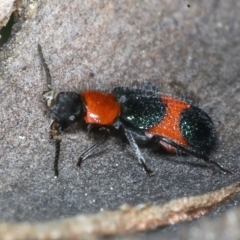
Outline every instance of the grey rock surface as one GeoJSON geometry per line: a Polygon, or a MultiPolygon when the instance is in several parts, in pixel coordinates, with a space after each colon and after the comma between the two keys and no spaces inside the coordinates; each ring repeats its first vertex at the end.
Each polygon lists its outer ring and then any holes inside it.
{"type": "Polygon", "coordinates": [[[16,1],[13,0],[2,0],[0,3],[0,28],[1,28],[6,25],[12,13],[12,12],[16,10],[16,6],[14,6],[14,2],[16,1]]]}
{"type": "MultiPolygon", "coordinates": [[[[18,222],[22,221],[41,222],[53,219],[73,216],[80,213],[91,213],[106,209],[114,209],[125,203],[136,204],[148,202],[163,203],[176,198],[195,195],[208,192],[239,181],[240,164],[239,160],[240,74],[240,1],[206,0],[192,2],[163,0],[143,1],[50,1],[40,0],[26,3],[27,16],[21,28],[3,48],[0,53],[0,109],[1,113],[0,124],[0,211],[2,220],[18,222]],[[40,63],[37,51],[37,43],[41,44],[53,78],[53,85],[57,92],[69,90],[80,91],[90,88],[108,90],[117,85],[130,86],[135,82],[152,81],[164,92],[181,97],[194,96],[195,103],[204,109],[212,118],[215,124],[218,136],[218,143],[215,150],[210,154],[212,158],[234,172],[234,177],[225,176],[192,156],[177,156],[159,153],[143,148],[142,152],[146,158],[148,165],[157,172],[154,177],[148,178],[134,159],[130,147],[113,135],[101,152],[86,160],[80,170],[75,167],[78,155],[95,141],[95,137],[78,128],[71,129],[63,136],[60,166],[60,177],[54,180],[53,171],[54,145],[48,140],[48,129],[51,122],[41,98],[41,94],[46,88],[45,75],[40,63]]],[[[183,231],[187,232],[195,228],[202,228],[206,219],[211,218],[222,228],[228,227],[220,217],[226,210],[239,205],[239,195],[229,202],[218,208],[202,220],[157,230],[153,232],[136,235],[138,239],[158,239],[161,235],[168,239],[174,234],[183,231]]],[[[218,231],[211,224],[202,231],[218,231]]],[[[179,239],[192,239],[190,232],[179,239]]]]}

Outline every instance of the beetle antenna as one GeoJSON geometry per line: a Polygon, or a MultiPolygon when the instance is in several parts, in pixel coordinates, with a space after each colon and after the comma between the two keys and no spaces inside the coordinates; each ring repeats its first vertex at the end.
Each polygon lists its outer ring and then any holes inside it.
{"type": "Polygon", "coordinates": [[[60,146],[61,140],[55,140],[55,153],[54,168],[54,172],[55,178],[57,178],[59,174],[58,168],[58,164],[60,152],[60,146]]]}
{"type": "Polygon", "coordinates": [[[48,108],[49,108],[53,105],[54,99],[54,93],[52,85],[52,78],[47,64],[43,55],[42,49],[40,44],[38,44],[38,51],[40,58],[42,64],[45,71],[46,76],[47,86],[48,90],[43,92],[42,96],[43,96],[44,101],[45,101],[48,108]]]}
{"type": "Polygon", "coordinates": [[[38,51],[42,65],[43,65],[46,75],[47,84],[48,90],[49,91],[53,89],[52,84],[52,78],[47,64],[43,55],[42,48],[40,44],[38,44],[38,51]]]}
{"type": "Polygon", "coordinates": [[[49,138],[54,140],[55,142],[55,151],[54,168],[55,178],[59,177],[58,176],[58,164],[60,152],[60,144],[62,139],[61,136],[61,128],[59,124],[55,121],[53,121],[50,127],[49,136],[49,138]]]}

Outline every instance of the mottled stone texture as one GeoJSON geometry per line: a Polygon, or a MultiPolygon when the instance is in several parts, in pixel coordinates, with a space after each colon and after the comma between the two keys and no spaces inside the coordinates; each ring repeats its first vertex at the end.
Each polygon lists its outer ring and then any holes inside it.
{"type": "MultiPolygon", "coordinates": [[[[163,203],[175,198],[200,194],[228,185],[239,180],[240,130],[239,122],[240,114],[240,0],[171,1],[167,0],[140,1],[136,0],[114,1],[41,0],[25,2],[25,17],[20,29],[0,51],[0,160],[0,211],[2,220],[17,221],[41,221],[72,216],[81,213],[90,213],[105,209],[114,209],[124,203],[136,204],[146,202],[163,203]],[[54,88],[58,91],[69,90],[79,91],[88,88],[110,89],[114,85],[129,86],[134,82],[152,81],[163,91],[182,97],[193,96],[196,103],[212,117],[215,124],[219,140],[215,150],[210,156],[235,173],[234,177],[228,177],[190,156],[174,156],[151,151],[145,148],[142,151],[149,165],[157,174],[149,179],[138,165],[129,147],[113,135],[101,152],[86,160],[80,170],[75,168],[78,155],[93,143],[96,138],[79,129],[71,129],[63,136],[60,166],[60,175],[58,179],[53,178],[54,145],[48,142],[48,130],[50,121],[41,98],[42,91],[46,89],[45,75],[38,58],[37,43],[41,44],[52,75],[54,88]]],[[[162,234],[167,238],[180,231],[187,231],[204,226],[197,221],[135,236],[143,239],[158,239],[162,234]]],[[[209,217],[214,217],[221,229],[227,228],[227,223],[220,221],[221,213],[235,205],[239,205],[239,196],[235,196],[230,202],[214,211],[209,217]]],[[[201,231],[218,231],[209,224],[201,231]]],[[[194,239],[190,233],[178,239],[194,239]]]]}
{"type": "Polygon", "coordinates": [[[1,0],[0,5],[0,28],[1,28],[6,25],[12,13],[12,12],[16,10],[16,6],[15,8],[14,3],[15,1],[13,0],[1,0]]]}

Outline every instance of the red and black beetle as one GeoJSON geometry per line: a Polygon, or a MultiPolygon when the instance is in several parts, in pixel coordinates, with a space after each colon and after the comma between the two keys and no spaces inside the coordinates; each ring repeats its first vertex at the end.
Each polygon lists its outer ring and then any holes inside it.
{"type": "Polygon", "coordinates": [[[212,160],[208,157],[208,153],[212,150],[215,140],[215,132],[214,125],[210,117],[203,110],[184,101],[165,94],[160,93],[152,83],[146,83],[140,88],[118,87],[113,88],[111,92],[104,92],[92,90],[80,92],[60,92],[55,99],[52,85],[50,72],[43,56],[42,50],[40,45],[38,45],[38,50],[42,64],[46,73],[48,90],[42,94],[50,110],[53,121],[50,127],[50,138],[55,140],[56,148],[54,167],[55,176],[58,177],[58,162],[60,150],[61,134],[65,129],[78,122],[83,120],[90,126],[99,126],[100,130],[104,132],[103,136],[92,146],[82,153],[78,160],[77,166],[107,140],[109,135],[109,127],[112,126],[123,131],[134,152],[134,153],[140,164],[148,175],[155,174],[147,166],[139,148],[137,142],[147,142],[151,141],[164,147],[167,151],[172,152],[178,151],[196,156],[208,163],[216,166],[224,173],[232,174],[232,172],[224,168],[217,162],[212,160]]]}

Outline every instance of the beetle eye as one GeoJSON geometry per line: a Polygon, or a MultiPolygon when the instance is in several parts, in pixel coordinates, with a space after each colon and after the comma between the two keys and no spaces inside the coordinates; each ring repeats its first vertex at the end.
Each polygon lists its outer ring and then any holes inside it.
{"type": "Polygon", "coordinates": [[[74,121],[75,120],[75,116],[73,115],[72,114],[69,118],[70,121],[74,121]]]}

